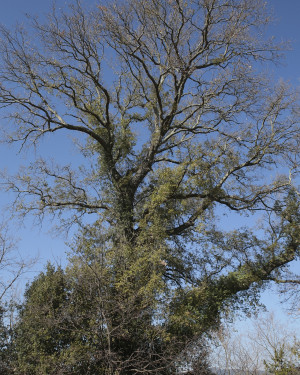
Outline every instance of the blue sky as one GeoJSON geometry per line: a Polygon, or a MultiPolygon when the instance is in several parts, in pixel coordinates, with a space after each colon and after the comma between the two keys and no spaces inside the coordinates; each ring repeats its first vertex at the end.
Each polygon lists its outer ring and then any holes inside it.
{"type": "MultiPolygon", "coordinates": [[[[292,50],[287,52],[282,64],[272,68],[275,77],[289,80],[296,87],[300,87],[300,24],[299,20],[300,10],[300,0],[269,0],[269,3],[274,10],[275,22],[269,29],[270,34],[274,35],[279,40],[291,40],[292,50]]],[[[43,264],[49,259],[54,259],[59,263],[64,263],[65,256],[65,252],[68,248],[64,238],[54,238],[48,233],[48,229],[51,223],[47,222],[41,227],[33,226],[30,220],[26,220],[25,226],[20,226],[16,223],[12,223],[12,231],[17,237],[21,238],[19,245],[20,253],[26,258],[39,255],[39,261],[28,276],[29,280],[35,272],[41,269],[43,264]]],[[[26,13],[32,15],[36,14],[41,15],[45,15],[52,2],[45,0],[0,0],[0,23],[10,27],[17,22],[24,22],[26,13]]],[[[0,169],[7,169],[9,173],[16,171],[22,163],[30,159],[34,156],[34,150],[19,154],[16,147],[9,147],[0,143],[0,169]]],[[[58,155],[64,159],[76,157],[76,151],[71,146],[71,142],[57,139],[55,141],[49,142],[44,150],[49,158],[54,157],[58,155]]],[[[279,299],[276,294],[269,291],[264,294],[263,301],[267,304],[268,308],[273,310],[277,310],[281,319],[287,319],[279,303],[279,299]]],[[[0,198],[0,206],[4,207],[7,202],[13,196],[1,193],[0,198]]],[[[56,3],[60,6],[64,6],[67,1],[59,0],[56,3]]],[[[92,0],[82,0],[90,5],[95,2],[92,0]]],[[[68,164],[68,159],[64,161],[68,164]]]]}

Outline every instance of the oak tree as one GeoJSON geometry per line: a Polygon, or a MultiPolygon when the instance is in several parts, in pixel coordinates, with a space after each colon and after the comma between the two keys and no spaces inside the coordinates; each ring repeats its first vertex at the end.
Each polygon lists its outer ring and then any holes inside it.
{"type": "Polygon", "coordinates": [[[77,140],[85,160],[83,168],[50,164],[41,159],[34,162],[26,172],[7,178],[6,188],[16,193],[16,209],[22,214],[61,214],[64,225],[78,224],[82,227],[74,246],[75,258],[97,270],[95,274],[102,286],[93,296],[105,301],[97,311],[102,325],[102,358],[109,353],[110,362],[103,362],[103,371],[110,374],[173,373],[199,368],[195,351],[205,332],[218,326],[221,314],[249,301],[254,303],[260,287],[273,277],[279,278],[281,268],[299,256],[299,197],[295,182],[298,171],[299,109],[296,95],[282,82],[276,83],[265,74],[264,67],[278,58],[282,47],[264,36],[264,29],[269,21],[269,12],[261,0],[149,0],[130,0],[126,2],[103,2],[90,10],[76,2],[66,11],[54,10],[45,23],[31,18],[31,28],[18,27],[13,32],[2,27],[0,74],[0,104],[10,120],[9,140],[35,146],[40,140],[54,135],[64,137],[69,133],[77,140]],[[230,231],[217,221],[224,212],[230,218],[249,217],[248,225],[230,231]],[[261,228],[253,231],[253,220],[259,216],[261,228]],[[89,213],[96,220],[90,225],[84,219],[89,213]],[[281,174],[274,172],[281,165],[281,174]]]}

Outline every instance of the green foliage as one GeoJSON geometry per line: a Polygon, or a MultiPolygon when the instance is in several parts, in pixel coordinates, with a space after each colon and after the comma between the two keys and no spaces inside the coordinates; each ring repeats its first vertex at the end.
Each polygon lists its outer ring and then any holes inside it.
{"type": "Polygon", "coordinates": [[[264,362],[266,371],[273,375],[295,375],[299,374],[300,354],[299,347],[299,343],[295,343],[295,345],[291,348],[286,348],[284,344],[280,345],[279,348],[274,348],[274,352],[272,356],[271,355],[271,360],[264,362]],[[291,355],[293,358],[293,360],[290,359],[291,355]]]}
{"type": "Polygon", "coordinates": [[[67,299],[67,288],[64,273],[62,269],[56,269],[48,263],[46,272],[39,275],[27,289],[25,293],[25,301],[20,313],[19,322],[16,326],[15,331],[15,348],[17,355],[17,366],[20,372],[26,374],[51,374],[57,373],[57,361],[62,350],[68,347],[69,337],[67,318],[62,313],[64,304],[67,299]]]}
{"type": "Polygon", "coordinates": [[[0,308],[0,373],[4,375],[8,375],[13,374],[12,365],[13,355],[11,335],[11,330],[8,324],[6,324],[5,319],[6,314],[7,310],[6,307],[2,306],[0,308]]]}
{"type": "Polygon", "coordinates": [[[111,373],[132,374],[137,368],[151,374],[173,374],[176,366],[190,366],[189,362],[205,367],[205,341],[198,339],[210,324],[204,325],[204,317],[200,316],[190,297],[186,302],[181,300],[179,307],[186,303],[183,314],[173,306],[178,294],[161,281],[165,265],[154,255],[149,259],[137,259],[142,252],[126,254],[127,249],[117,249],[95,248],[95,241],[91,242],[91,250],[87,234],[81,238],[65,272],[48,264],[46,272],[40,274],[27,289],[24,302],[15,329],[14,348],[17,358],[13,363],[18,374],[77,374],[98,375],[111,373]],[[132,261],[128,263],[119,261],[120,256],[126,260],[130,257],[132,261]],[[195,347],[192,358],[189,348],[195,347]],[[173,300],[170,306],[166,299],[173,300]],[[196,347],[194,342],[196,338],[198,342],[196,347]]]}

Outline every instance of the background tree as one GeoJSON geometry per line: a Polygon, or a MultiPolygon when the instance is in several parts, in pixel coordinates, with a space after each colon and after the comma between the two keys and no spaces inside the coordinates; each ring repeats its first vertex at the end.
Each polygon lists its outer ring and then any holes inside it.
{"type": "Polygon", "coordinates": [[[18,279],[28,268],[33,263],[33,259],[27,262],[23,260],[17,250],[16,242],[11,236],[8,229],[7,225],[0,224],[0,303],[4,303],[8,297],[9,300],[8,293],[11,289],[13,285],[18,279]]]}
{"type": "Polygon", "coordinates": [[[256,337],[252,334],[252,339],[260,348],[263,352],[265,357],[264,360],[265,369],[272,375],[299,374],[300,355],[299,346],[299,336],[285,325],[275,320],[273,314],[270,315],[257,320],[255,325],[256,337]]]}
{"type": "Polygon", "coordinates": [[[262,351],[253,340],[249,339],[249,331],[247,330],[237,333],[231,325],[232,324],[224,324],[218,331],[214,332],[211,342],[212,343],[210,353],[210,365],[217,371],[222,372],[222,375],[230,375],[235,372],[245,375],[261,375],[264,365],[263,361],[265,358],[262,351]]]}
{"type": "MultiPolygon", "coordinates": [[[[299,124],[297,99],[282,82],[276,85],[265,77],[261,63],[276,60],[280,47],[261,36],[269,17],[265,4],[257,0],[141,1],[131,0],[125,3],[101,3],[90,12],[75,2],[66,13],[53,11],[47,23],[31,20],[32,29],[17,28],[13,33],[2,27],[0,78],[0,103],[5,110],[13,108],[9,116],[14,128],[8,139],[30,145],[54,133],[64,136],[67,131],[79,139],[86,166],[72,171],[71,165],[63,166],[48,165],[44,160],[35,161],[26,172],[7,178],[6,188],[16,192],[16,208],[22,214],[33,212],[39,215],[72,212],[63,217],[65,226],[77,222],[82,228],[73,247],[82,266],[91,263],[100,267],[100,290],[90,295],[106,302],[98,312],[103,339],[101,353],[110,353],[108,362],[101,356],[102,366],[108,374],[173,373],[178,369],[191,370],[195,360],[185,355],[188,349],[192,352],[209,329],[218,327],[221,313],[233,309],[249,300],[255,303],[259,288],[275,275],[279,277],[281,268],[299,256],[299,196],[293,183],[298,171],[299,124]],[[247,227],[228,232],[218,225],[217,218],[221,211],[242,214],[262,213],[262,228],[256,233],[251,229],[252,217],[247,227]],[[84,217],[86,213],[96,214],[95,222],[87,226],[84,217]],[[284,163],[283,174],[274,176],[274,169],[284,163]],[[104,324],[103,312],[109,316],[104,324]]],[[[92,286],[87,275],[80,285],[92,286]]]]}
{"type": "Polygon", "coordinates": [[[5,321],[7,318],[6,314],[8,309],[1,305],[0,316],[0,368],[1,374],[5,375],[9,375],[13,373],[12,370],[13,354],[11,337],[12,333],[10,325],[5,321]]]}
{"type": "Polygon", "coordinates": [[[21,275],[29,268],[33,261],[34,260],[27,260],[27,263],[23,260],[17,250],[15,241],[11,237],[8,230],[7,225],[1,224],[0,227],[0,370],[1,374],[6,375],[12,374],[12,368],[11,364],[13,359],[12,340],[12,328],[14,321],[15,302],[13,300],[16,284],[21,275]]]}
{"type": "Polygon", "coordinates": [[[20,374],[48,374],[52,373],[59,374],[57,360],[62,348],[66,348],[69,343],[69,334],[66,324],[66,318],[62,312],[62,307],[64,302],[67,298],[67,288],[63,271],[48,264],[46,272],[42,272],[32,283],[27,289],[25,293],[25,300],[20,312],[19,322],[14,328],[14,345],[16,360],[13,367],[17,368],[20,374]],[[66,328],[63,330],[60,329],[61,326],[66,328]]]}
{"type": "Polygon", "coordinates": [[[214,333],[210,354],[210,363],[216,368],[222,369],[224,375],[230,374],[234,371],[246,375],[258,375],[265,371],[270,375],[283,374],[299,374],[299,337],[293,328],[288,323],[282,324],[274,318],[274,314],[270,313],[262,313],[252,320],[251,328],[245,328],[239,332],[234,330],[234,325],[226,323],[218,332],[214,333]]]}

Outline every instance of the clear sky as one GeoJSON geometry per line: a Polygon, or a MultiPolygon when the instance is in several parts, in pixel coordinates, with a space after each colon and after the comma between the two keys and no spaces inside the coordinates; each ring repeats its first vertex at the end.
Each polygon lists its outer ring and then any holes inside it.
{"type": "MultiPolygon", "coordinates": [[[[268,31],[279,40],[283,39],[292,41],[292,50],[286,53],[286,57],[282,65],[273,68],[275,77],[287,79],[296,87],[300,87],[300,24],[299,20],[300,10],[300,0],[269,0],[268,2],[274,10],[275,22],[268,31]]],[[[47,232],[51,223],[47,222],[40,228],[33,226],[29,219],[23,228],[12,222],[12,232],[21,239],[19,244],[20,252],[25,258],[39,254],[40,259],[34,268],[37,271],[42,269],[42,265],[49,259],[64,263],[65,256],[64,255],[68,247],[65,244],[65,239],[59,238],[52,238],[47,232]]],[[[0,23],[10,27],[16,22],[23,23],[25,21],[25,14],[36,15],[45,15],[53,1],[43,0],[0,0],[0,23]]],[[[33,157],[34,151],[18,154],[16,148],[0,144],[0,168],[9,170],[7,172],[14,172],[25,162],[33,157]]],[[[48,157],[54,157],[58,155],[67,163],[70,161],[67,159],[75,157],[76,153],[72,148],[69,141],[63,141],[58,138],[53,142],[48,143],[45,151],[48,157]]],[[[282,319],[286,319],[279,305],[279,298],[273,292],[266,292],[263,299],[269,309],[280,311],[280,315],[282,319]]],[[[0,196],[0,206],[4,207],[7,202],[13,196],[1,193],[0,196]]],[[[56,0],[57,6],[64,6],[67,2],[63,0],[56,0]]],[[[95,2],[94,0],[84,0],[81,2],[91,4],[95,2]]],[[[31,278],[32,274],[27,275],[31,278]]],[[[299,267],[299,263],[295,267],[299,267]]]]}

